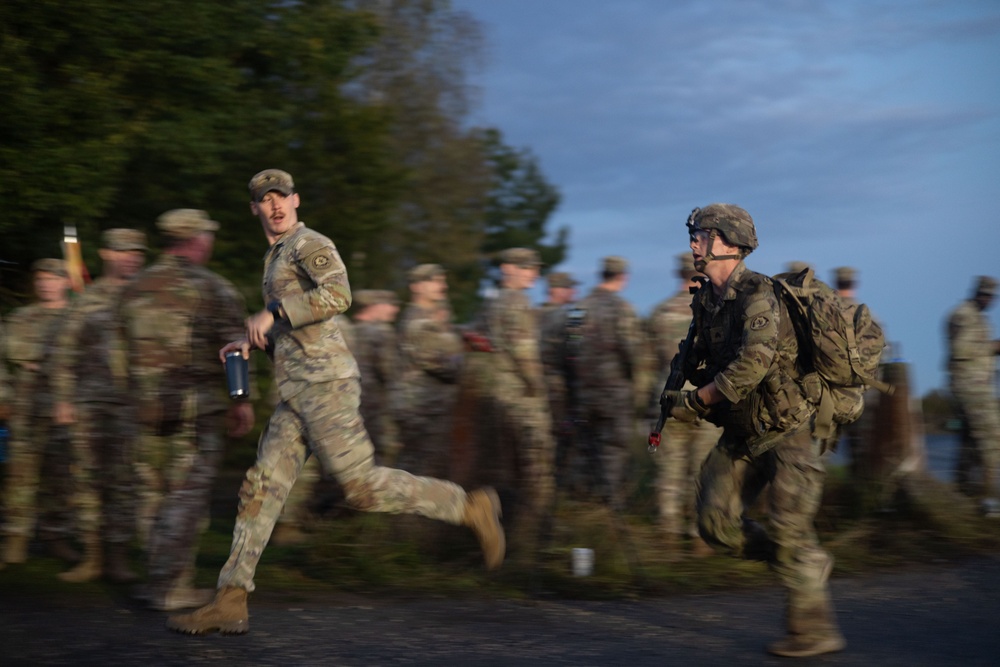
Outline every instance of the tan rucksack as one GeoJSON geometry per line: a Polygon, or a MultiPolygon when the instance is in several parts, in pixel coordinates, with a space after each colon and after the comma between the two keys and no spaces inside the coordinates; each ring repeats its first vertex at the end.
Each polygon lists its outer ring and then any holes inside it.
{"type": "Polygon", "coordinates": [[[773,277],[774,291],[786,304],[795,328],[800,348],[800,359],[806,372],[801,382],[807,396],[818,407],[813,433],[815,437],[826,440],[834,436],[838,425],[850,424],[859,418],[864,408],[863,394],[869,386],[885,393],[892,393],[892,386],[878,379],[878,369],[885,342],[883,331],[865,304],[853,308],[842,300],[831,287],[815,277],[811,267],[797,273],[782,273],[773,277]]]}

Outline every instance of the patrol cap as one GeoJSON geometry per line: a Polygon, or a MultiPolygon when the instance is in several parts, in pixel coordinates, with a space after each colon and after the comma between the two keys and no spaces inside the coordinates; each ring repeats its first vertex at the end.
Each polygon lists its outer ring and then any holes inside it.
{"type": "Polygon", "coordinates": [[[537,267],[541,266],[541,261],[538,254],[534,249],[518,247],[513,248],[508,248],[500,253],[500,264],[510,264],[519,266],[523,268],[537,267]]]}
{"type": "Polygon", "coordinates": [[[628,272],[628,264],[627,260],[619,256],[609,256],[602,259],[602,270],[603,274],[618,275],[628,272]]]}
{"type": "Polygon", "coordinates": [[[976,280],[976,295],[995,296],[997,292],[998,283],[997,280],[989,276],[978,276],[976,280]]]}
{"type": "Polygon", "coordinates": [[[31,269],[33,273],[42,272],[57,275],[63,277],[67,277],[68,273],[66,268],[66,264],[64,260],[55,258],[44,258],[36,260],[32,265],[31,269]]]}
{"type": "Polygon", "coordinates": [[[375,305],[385,304],[398,305],[399,301],[396,293],[390,290],[381,290],[367,289],[354,292],[352,304],[360,308],[364,308],[375,305]]]}
{"type": "Polygon", "coordinates": [[[427,263],[416,266],[409,271],[408,277],[409,283],[417,283],[435,279],[439,276],[446,275],[445,269],[441,265],[433,263],[427,263]]]}
{"type": "Polygon", "coordinates": [[[855,282],[857,273],[855,269],[851,267],[843,266],[834,269],[834,277],[836,283],[851,283],[855,282]]]}
{"type": "Polygon", "coordinates": [[[677,259],[677,271],[679,276],[687,278],[699,272],[695,268],[693,255],[689,252],[678,254],[677,259]]]}
{"type": "Polygon", "coordinates": [[[218,231],[219,223],[209,218],[206,211],[194,209],[175,209],[163,213],[157,220],[156,224],[165,236],[177,240],[183,240],[195,237],[201,233],[218,231]]]}
{"type": "Polygon", "coordinates": [[[137,250],[148,251],[146,236],[143,232],[138,230],[125,228],[114,228],[106,230],[102,233],[101,243],[101,247],[112,250],[123,251],[130,251],[137,250]]]}
{"type": "Polygon", "coordinates": [[[290,174],[282,170],[276,169],[266,169],[253,176],[249,182],[248,187],[252,201],[259,202],[269,191],[277,191],[287,196],[294,192],[294,185],[293,180],[290,174]]]}
{"type": "Polygon", "coordinates": [[[791,261],[786,264],[786,272],[791,273],[800,273],[812,267],[807,262],[801,261],[791,261]]]}
{"type": "Polygon", "coordinates": [[[547,277],[547,283],[550,288],[571,288],[576,286],[580,283],[572,277],[569,273],[561,272],[552,272],[547,277]]]}

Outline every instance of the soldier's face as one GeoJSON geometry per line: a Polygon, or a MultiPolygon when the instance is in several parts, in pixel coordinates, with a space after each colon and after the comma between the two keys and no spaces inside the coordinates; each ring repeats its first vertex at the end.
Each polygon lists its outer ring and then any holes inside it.
{"type": "Polygon", "coordinates": [[[280,236],[297,224],[297,209],[299,205],[299,197],[297,193],[286,195],[276,191],[270,191],[258,202],[251,202],[251,210],[260,220],[267,236],[271,238],[280,236]]]}
{"type": "Polygon", "coordinates": [[[55,274],[42,271],[35,272],[33,283],[36,295],[39,300],[43,302],[55,302],[65,299],[70,283],[68,278],[55,274]]]}
{"type": "Polygon", "coordinates": [[[145,252],[140,250],[122,250],[100,249],[99,254],[105,265],[105,272],[120,278],[128,279],[133,277],[143,266],[145,262],[145,252]]]}

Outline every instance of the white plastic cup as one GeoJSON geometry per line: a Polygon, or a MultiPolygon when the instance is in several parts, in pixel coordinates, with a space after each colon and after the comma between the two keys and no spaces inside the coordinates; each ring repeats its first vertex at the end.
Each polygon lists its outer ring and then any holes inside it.
{"type": "Polygon", "coordinates": [[[589,576],[593,573],[594,559],[594,550],[587,548],[572,548],[572,565],[573,575],[579,577],[589,576]]]}

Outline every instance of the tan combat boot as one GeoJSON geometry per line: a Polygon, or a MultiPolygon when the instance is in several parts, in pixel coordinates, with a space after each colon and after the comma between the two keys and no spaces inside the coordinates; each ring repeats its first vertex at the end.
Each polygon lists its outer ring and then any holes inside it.
{"type": "Polygon", "coordinates": [[[87,536],[85,540],[83,560],[73,568],[57,575],[60,580],[72,583],[84,583],[99,579],[102,573],[102,554],[99,540],[94,536],[87,536]]]}
{"type": "Polygon", "coordinates": [[[486,487],[468,493],[464,510],[462,524],[471,528],[477,537],[484,555],[485,564],[488,570],[492,570],[500,567],[503,562],[505,554],[505,535],[499,519],[502,515],[502,511],[498,495],[493,488],[486,487]]]}
{"type": "Polygon", "coordinates": [[[169,617],[166,624],[168,628],[177,632],[196,635],[217,632],[224,634],[245,634],[249,628],[247,604],[247,591],[243,588],[225,587],[218,590],[214,600],[205,606],[193,612],[169,617]]]}
{"type": "Polygon", "coordinates": [[[790,590],[787,614],[788,636],[769,645],[766,649],[772,654],[784,657],[809,657],[843,650],[846,646],[846,640],[838,629],[827,585],[833,566],[833,558],[827,553],[817,549],[810,559],[810,569],[803,571],[807,575],[812,574],[813,589],[808,591],[790,590]]]}

